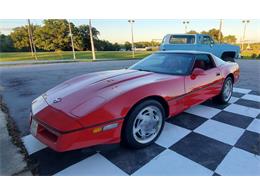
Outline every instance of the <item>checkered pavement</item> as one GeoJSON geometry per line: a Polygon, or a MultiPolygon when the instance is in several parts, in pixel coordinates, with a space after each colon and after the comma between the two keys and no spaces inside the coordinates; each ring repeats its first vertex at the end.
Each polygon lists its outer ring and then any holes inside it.
{"type": "Polygon", "coordinates": [[[211,101],[204,102],[200,105],[193,107],[179,115],[171,118],[167,120],[165,127],[157,141],[152,145],[143,149],[137,150],[128,149],[118,145],[103,146],[102,148],[89,148],[62,153],[55,152],[39,142],[33,136],[29,135],[22,138],[25,146],[29,154],[30,160],[36,164],[39,175],[210,175],[260,175],[260,93],[246,89],[234,88],[234,92],[230,102],[226,105],[218,105],[211,101]]]}

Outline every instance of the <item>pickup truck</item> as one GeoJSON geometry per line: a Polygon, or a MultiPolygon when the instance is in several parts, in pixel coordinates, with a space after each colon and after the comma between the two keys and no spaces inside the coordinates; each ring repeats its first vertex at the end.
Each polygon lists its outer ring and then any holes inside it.
{"type": "Polygon", "coordinates": [[[221,43],[217,43],[213,40],[211,36],[204,34],[167,34],[163,39],[161,46],[160,44],[160,49],[161,51],[174,50],[183,50],[204,51],[209,52],[211,53],[225,61],[229,61],[234,62],[236,58],[240,57],[240,47],[238,46],[227,44],[221,43]]]}

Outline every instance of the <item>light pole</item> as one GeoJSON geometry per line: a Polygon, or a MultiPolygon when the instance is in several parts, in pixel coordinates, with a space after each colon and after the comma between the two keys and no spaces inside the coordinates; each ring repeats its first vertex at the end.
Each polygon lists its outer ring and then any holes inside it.
{"type": "Polygon", "coordinates": [[[132,57],[135,58],[135,54],[134,41],[133,28],[133,23],[136,21],[132,20],[128,20],[128,21],[131,25],[131,29],[132,43],[132,57]]]}
{"type": "Polygon", "coordinates": [[[245,36],[246,30],[246,26],[248,22],[249,24],[250,20],[243,20],[242,23],[244,23],[244,29],[243,34],[242,47],[242,51],[244,48],[245,36]]]}
{"type": "Polygon", "coordinates": [[[91,19],[89,19],[89,30],[91,45],[92,55],[92,59],[95,60],[96,60],[95,51],[93,38],[92,29],[91,23],[91,19]]]}
{"type": "Polygon", "coordinates": [[[69,35],[71,39],[71,43],[73,54],[73,59],[75,60],[76,59],[74,45],[73,38],[73,34],[72,33],[70,21],[68,21],[69,31],[69,35]]]}
{"type": "Polygon", "coordinates": [[[219,29],[219,33],[218,38],[220,44],[221,42],[221,38],[222,24],[223,20],[221,18],[220,20],[219,29]]]}
{"type": "Polygon", "coordinates": [[[187,25],[191,22],[187,21],[183,21],[183,23],[185,26],[185,33],[187,33],[187,25]]]}

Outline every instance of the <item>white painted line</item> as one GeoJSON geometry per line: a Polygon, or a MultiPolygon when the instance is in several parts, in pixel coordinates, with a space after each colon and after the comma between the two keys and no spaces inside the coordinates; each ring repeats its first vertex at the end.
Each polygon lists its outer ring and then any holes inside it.
{"type": "Polygon", "coordinates": [[[43,144],[39,141],[33,136],[31,134],[23,137],[22,136],[22,140],[24,144],[26,149],[27,149],[28,154],[30,155],[47,147],[47,146],[43,144]]]}

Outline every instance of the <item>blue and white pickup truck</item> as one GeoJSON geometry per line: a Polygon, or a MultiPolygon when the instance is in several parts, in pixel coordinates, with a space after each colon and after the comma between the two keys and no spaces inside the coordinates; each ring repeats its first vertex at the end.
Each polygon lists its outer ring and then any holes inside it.
{"type": "Polygon", "coordinates": [[[204,51],[209,52],[222,59],[225,61],[230,61],[234,62],[236,58],[240,57],[240,47],[238,46],[228,44],[216,43],[209,35],[203,34],[167,34],[163,39],[162,43],[160,47],[160,50],[164,51],[171,50],[185,50],[204,51]]]}

